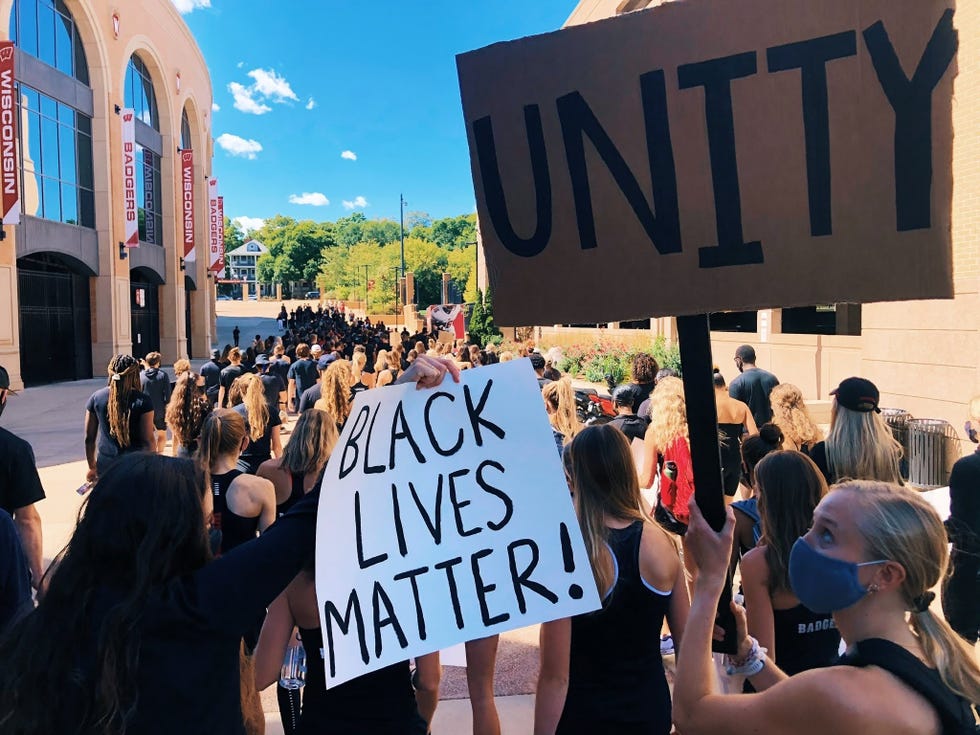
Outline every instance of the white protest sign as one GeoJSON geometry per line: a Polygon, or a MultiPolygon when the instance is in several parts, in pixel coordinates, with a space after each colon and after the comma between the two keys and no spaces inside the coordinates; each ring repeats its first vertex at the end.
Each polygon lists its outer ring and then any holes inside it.
{"type": "Polygon", "coordinates": [[[324,475],[317,532],[316,585],[323,635],[327,687],[333,686],[382,667],[470,640],[599,608],[599,599],[552,433],[530,362],[521,360],[464,372],[459,385],[448,377],[438,389],[417,390],[414,384],[360,392],[324,475]]]}

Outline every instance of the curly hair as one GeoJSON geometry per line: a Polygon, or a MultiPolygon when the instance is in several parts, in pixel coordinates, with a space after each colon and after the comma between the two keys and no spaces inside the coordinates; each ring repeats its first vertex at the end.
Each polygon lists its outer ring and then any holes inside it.
{"type": "Polygon", "coordinates": [[[173,433],[175,442],[182,446],[187,447],[199,437],[205,419],[214,407],[197,384],[201,376],[191,371],[186,371],[178,377],[175,388],[166,409],[165,420],[173,433]]]}
{"type": "Polygon", "coordinates": [[[109,378],[109,390],[108,413],[109,433],[121,448],[126,449],[131,445],[130,426],[132,400],[133,394],[141,391],[140,374],[140,364],[133,356],[120,354],[113,357],[108,366],[109,378]]]}
{"type": "Polygon", "coordinates": [[[654,357],[646,353],[637,353],[632,357],[631,366],[631,375],[634,382],[642,384],[655,382],[656,377],[659,370],[659,365],[654,357]]]}
{"type": "Polygon", "coordinates": [[[338,426],[342,426],[346,421],[350,413],[350,392],[353,382],[353,375],[350,362],[343,360],[335,360],[324,373],[322,379],[322,397],[316,404],[324,406],[325,410],[331,415],[338,426]]]}
{"type": "Polygon", "coordinates": [[[770,400],[773,413],[773,422],[782,430],[784,437],[800,448],[818,443],[823,437],[822,433],[813,421],[805,404],[800,389],[792,384],[784,383],[775,387],[770,394],[770,400]]]}
{"type": "Polygon", "coordinates": [[[651,396],[650,414],[651,418],[650,432],[656,446],[661,449],[667,448],[679,437],[689,438],[686,409],[682,379],[674,377],[666,377],[659,381],[651,396]]]}

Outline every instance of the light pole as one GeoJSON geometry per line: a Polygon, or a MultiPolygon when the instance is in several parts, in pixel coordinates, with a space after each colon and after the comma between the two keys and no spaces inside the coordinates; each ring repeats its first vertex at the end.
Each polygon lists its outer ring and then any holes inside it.
{"type": "Polygon", "coordinates": [[[400,266],[392,266],[388,268],[395,272],[394,285],[394,294],[395,322],[397,325],[398,317],[398,304],[399,278],[400,266]]]}
{"type": "Polygon", "coordinates": [[[365,314],[365,319],[368,315],[368,272],[369,266],[366,264],[363,266],[365,275],[364,274],[365,282],[365,302],[364,306],[365,314]]]}
{"type": "Polygon", "coordinates": [[[401,250],[401,273],[405,273],[404,226],[404,207],[406,203],[402,195],[400,193],[400,228],[401,250]]]}

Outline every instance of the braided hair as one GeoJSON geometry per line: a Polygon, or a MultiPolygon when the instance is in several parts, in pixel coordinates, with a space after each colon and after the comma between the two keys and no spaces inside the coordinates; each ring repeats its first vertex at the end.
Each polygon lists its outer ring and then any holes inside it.
{"type": "Polygon", "coordinates": [[[109,378],[109,399],[107,409],[110,435],[123,450],[131,445],[130,434],[131,402],[133,393],[141,390],[139,362],[132,355],[118,354],[112,358],[108,366],[109,378]]]}

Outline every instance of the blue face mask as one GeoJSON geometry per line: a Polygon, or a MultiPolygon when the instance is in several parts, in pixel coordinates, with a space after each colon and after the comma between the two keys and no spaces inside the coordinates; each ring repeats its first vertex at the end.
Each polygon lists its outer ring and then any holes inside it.
{"type": "Polygon", "coordinates": [[[805,607],[818,614],[827,614],[850,607],[860,601],[868,593],[868,589],[859,583],[858,576],[858,567],[886,563],[887,559],[856,564],[830,557],[818,552],[801,537],[795,543],[790,554],[789,567],[790,584],[794,593],[805,607]]]}

